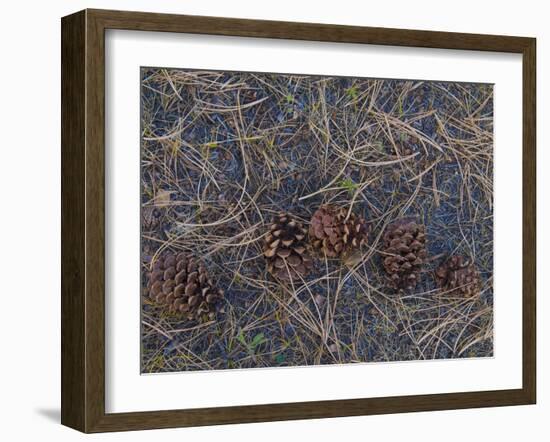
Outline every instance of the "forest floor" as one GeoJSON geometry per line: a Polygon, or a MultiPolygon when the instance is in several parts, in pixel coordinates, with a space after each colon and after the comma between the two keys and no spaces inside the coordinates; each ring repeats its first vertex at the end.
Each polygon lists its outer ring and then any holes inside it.
{"type": "Polygon", "coordinates": [[[493,88],[490,84],[477,84],[147,68],[142,69],[141,93],[142,119],[141,128],[142,262],[144,286],[150,261],[164,250],[185,251],[201,257],[217,286],[225,290],[224,307],[216,320],[203,323],[189,321],[142,296],[142,341],[141,368],[143,373],[347,363],[486,357],[493,356],[493,88]],[[372,232],[359,258],[350,263],[329,259],[316,260],[314,270],[306,279],[290,285],[277,282],[267,271],[262,251],[263,240],[275,214],[284,211],[291,213],[307,226],[314,211],[323,203],[349,207],[366,219],[372,232]],[[388,287],[380,252],[384,230],[391,222],[409,216],[426,226],[429,258],[416,289],[400,293],[388,287]],[[471,298],[444,294],[434,280],[434,270],[447,256],[457,253],[472,259],[482,278],[481,291],[471,298]]]}

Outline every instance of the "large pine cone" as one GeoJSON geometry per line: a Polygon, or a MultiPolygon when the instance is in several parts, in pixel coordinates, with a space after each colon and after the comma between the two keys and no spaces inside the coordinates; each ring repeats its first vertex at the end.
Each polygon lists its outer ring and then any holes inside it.
{"type": "Polygon", "coordinates": [[[264,256],[267,262],[267,269],[274,276],[282,280],[300,279],[307,275],[313,266],[312,260],[307,251],[305,240],[306,230],[301,223],[296,220],[290,215],[285,213],[280,213],[274,220],[265,239],[264,252],[264,256]]]}
{"type": "Polygon", "coordinates": [[[406,289],[410,290],[415,287],[419,279],[419,271],[427,256],[426,245],[425,229],[423,225],[417,224],[414,220],[404,219],[396,222],[388,226],[383,238],[384,242],[384,267],[389,276],[389,280],[390,286],[396,289],[406,289]]]}
{"type": "Polygon", "coordinates": [[[459,294],[466,297],[470,297],[479,293],[481,285],[480,277],[474,265],[468,260],[462,256],[458,255],[452,256],[436,270],[436,279],[440,287],[452,294],[459,294]]]}
{"type": "Polygon", "coordinates": [[[321,251],[329,257],[339,257],[352,250],[357,249],[367,242],[368,236],[368,228],[364,219],[357,216],[353,213],[346,219],[349,210],[343,207],[338,207],[329,204],[321,206],[313,215],[310,223],[309,232],[310,240],[314,248],[321,251]]]}
{"type": "Polygon", "coordinates": [[[188,320],[197,320],[202,322],[215,319],[217,313],[221,307],[221,301],[224,295],[222,290],[215,288],[202,261],[184,253],[174,253],[166,250],[153,262],[152,269],[148,276],[147,291],[150,298],[159,304],[164,306],[171,312],[183,314],[188,320]]]}

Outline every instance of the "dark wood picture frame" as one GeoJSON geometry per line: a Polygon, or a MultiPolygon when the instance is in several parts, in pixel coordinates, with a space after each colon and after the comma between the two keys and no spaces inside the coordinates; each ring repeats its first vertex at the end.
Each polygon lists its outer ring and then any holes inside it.
{"type": "Polygon", "coordinates": [[[63,424],[84,432],[98,432],[316,418],[529,404],[536,402],[536,157],[536,42],[533,38],[314,24],[99,10],[85,10],[62,18],[62,361],[62,401],[61,420],[63,424]],[[522,54],[523,64],[523,350],[522,356],[523,382],[520,389],[308,402],[109,414],[105,412],[105,225],[105,29],[117,29],[334,42],[515,53],[522,54]]]}

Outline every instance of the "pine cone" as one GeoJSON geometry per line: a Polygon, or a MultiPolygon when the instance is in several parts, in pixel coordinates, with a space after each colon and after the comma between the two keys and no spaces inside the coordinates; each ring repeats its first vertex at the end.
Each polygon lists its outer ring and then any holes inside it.
{"type": "Polygon", "coordinates": [[[223,290],[215,288],[202,261],[184,253],[175,253],[167,251],[157,257],[152,266],[152,271],[148,276],[147,292],[150,298],[167,308],[170,312],[181,313],[190,320],[197,320],[202,322],[215,319],[216,313],[220,310],[223,290]]]}
{"type": "Polygon", "coordinates": [[[286,213],[282,213],[275,217],[275,218],[265,239],[264,252],[264,256],[267,262],[267,268],[270,273],[277,278],[284,280],[299,279],[307,275],[312,268],[313,264],[306,247],[305,241],[306,231],[302,224],[286,213]]]}
{"type": "Polygon", "coordinates": [[[396,222],[388,226],[383,238],[384,242],[384,267],[389,276],[390,286],[396,289],[406,289],[410,290],[415,287],[419,279],[418,273],[427,256],[424,226],[417,224],[414,220],[404,219],[396,222]]]}
{"type": "Polygon", "coordinates": [[[452,256],[436,270],[436,279],[440,287],[452,294],[459,294],[468,297],[473,296],[480,292],[481,283],[479,274],[473,264],[463,256],[457,255],[452,256]]]}
{"type": "Polygon", "coordinates": [[[357,216],[352,212],[346,220],[348,209],[331,205],[322,205],[314,214],[311,220],[309,230],[310,240],[314,248],[320,250],[329,257],[339,257],[365,244],[368,238],[368,228],[364,219],[357,216]]]}

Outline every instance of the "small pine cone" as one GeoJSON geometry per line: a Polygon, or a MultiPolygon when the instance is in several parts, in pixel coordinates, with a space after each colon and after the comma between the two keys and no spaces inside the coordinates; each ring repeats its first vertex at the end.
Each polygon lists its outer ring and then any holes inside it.
{"type": "Polygon", "coordinates": [[[347,220],[348,209],[331,205],[323,205],[313,214],[309,228],[309,232],[310,240],[314,248],[321,251],[329,257],[339,257],[351,251],[359,248],[367,242],[368,236],[368,228],[364,219],[351,212],[347,220]]]}
{"type": "Polygon", "coordinates": [[[300,279],[307,275],[312,268],[313,264],[306,247],[305,238],[306,234],[306,230],[301,223],[296,220],[290,215],[285,213],[280,213],[274,220],[265,239],[264,250],[264,256],[267,262],[267,269],[274,276],[282,280],[300,279]]]}
{"type": "Polygon", "coordinates": [[[157,303],[164,306],[171,312],[180,313],[190,320],[197,320],[201,322],[216,319],[216,313],[221,309],[221,301],[224,295],[222,290],[215,288],[202,261],[184,253],[175,253],[167,251],[159,255],[152,265],[152,271],[148,274],[147,292],[148,296],[157,303]]]}
{"type": "Polygon", "coordinates": [[[453,255],[435,271],[436,279],[440,287],[452,294],[459,294],[466,297],[471,297],[479,293],[481,285],[480,277],[474,265],[468,260],[462,256],[458,255],[453,255]]]}
{"type": "Polygon", "coordinates": [[[406,289],[410,290],[415,287],[419,279],[419,271],[427,256],[425,230],[424,226],[417,224],[414,220],[404,219],[396,222],[388,226],[383,238],[384,242],[384,267],[389,277],[390,286],[396,289],[406,289]]]}

